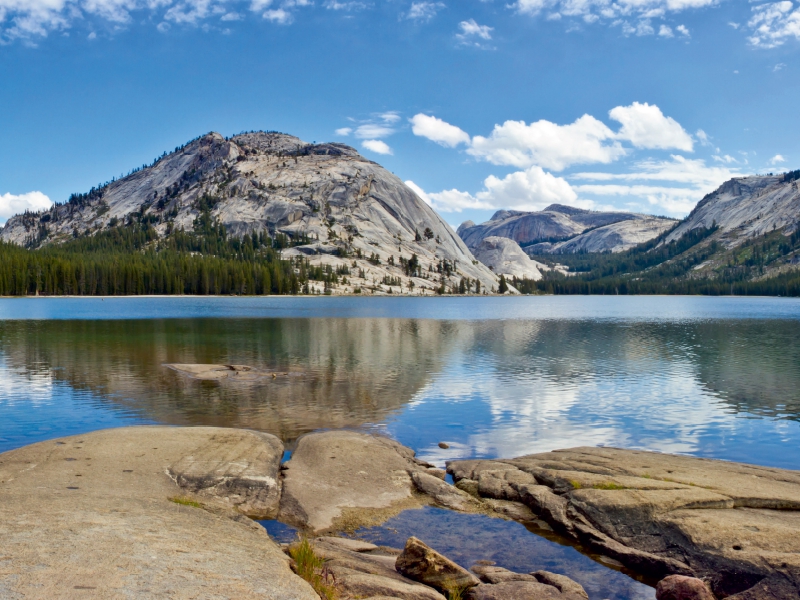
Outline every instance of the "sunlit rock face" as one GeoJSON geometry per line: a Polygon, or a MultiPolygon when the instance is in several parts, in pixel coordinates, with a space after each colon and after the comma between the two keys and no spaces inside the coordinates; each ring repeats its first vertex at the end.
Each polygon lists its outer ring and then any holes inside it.
{"type": "Polygon", "coordinates": [[[541,269],[546,268],[545,266],[532,260],[515,241],[505,238],[492,236],[484,239],[474,250],[475,255],[478,260],[493,270],[495,274],[538,281],[542,278],[541,269]]]}
{"type": "Polygon", "coordinates": [[[796,230],[800,221],[800,180],[788,178],[781,176],[754,176],[731,179],[700,201],[687,218],[665,239],[666,243],[679,239],[685,234],[695,229],[718,226],[717,239],[728,247],[733,246],[749,238],[766,234],[776,230],[790,233],[796,230]]]}
{"type": "Polygon", "coordinates": [[[488,237],[503,237],[513,240],[527,249],[536,243],[537,253],[569,253],[581,251],[598,252],[606,251],[617,252],[653,238],[676,224],[675,220],[625,212],[608,212],[592,211],[554,204],[539,212],[529,212],[501,210],[495,213],[490,221],[477,225],[470,221],[463,223],[458,230],[459,235],[473,251],[488,237]]]}
{"type": "Polygon", "coordinates": [[[310,144],[287,134],[258,132],[226,138],[216,133],[207,134],[128,176],[41,213],[14,216],[0,232],[0,239],[28,246],[63,242],[77,235],[89,235],[127,222],[133,213],[147,217],[161,237],[176,229],[193,230],[197,219],[205,209],[235,236],[265,232],[271,236],[287,234],[295,245],[283,255],[307,257],[312,264],[350,267],[350,284],[333,290],[346,292],[361,287],[375,287],[377,292],[388,292],[392,285],[383,282],[386,277],[394,280],[394,293],[429,293],[443,284],[449,288],[464,278],[481,281],[484,291],[497,287],[497,277],[474,258],[468,248],[440,216],[396,176],[344,144],[310,144]],[[401,260],[410,260],[415,254],[420,264],[418,277],[410,277],[401,260]]]}

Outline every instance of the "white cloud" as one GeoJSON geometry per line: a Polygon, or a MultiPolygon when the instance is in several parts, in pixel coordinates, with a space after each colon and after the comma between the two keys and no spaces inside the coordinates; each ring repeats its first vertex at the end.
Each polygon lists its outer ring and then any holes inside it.
{"type": "Polygon", "coordinates": [[[396,129],[382,123],[367,123],[359,126],[355,131],[355,136],[362,139],[370,139],[386,137],[394,133],[396,129]]]}
{"type": "Polygon", "coordinates": [[[771,165],[777,165],[777,164],[786,162],[786,160],[782,155],[778,154],[774,155],[769,161],[771,165]]]}
{"type": "Polygon", "coordinates": [[[779,46],[792,38],[800,41],[800,8],[795,8],[792,2],[788,0],[762,4],[752,7],[753,15],[747,25],[752,31],[749,40],[754,47],[770,48],[779,46]]]}
{"type": "Polygon", "coordinates": [[[410,119],[414,135],[426,138],[444,146],[455,147],[462,143],[466,144],[470,144],[470,136],[465,132],[459,128],[435,117],[419,113],[410,119]]]}
{"type": "Polygon", "coordinates": [[[702,129],[698,129],[695,133],[695,135],[700,142],[704,146],[712,146],[710,140],[710,136],[702,129]]]}
{"type": "Polygon", "coordinates": [[[268,20],[284,24],[292,21],[294,12],[297,8],[312,5],[312,0],[0,0],[0,44],[18,39],[31,40],[47,36],[50,32],[67,30],[75,23],[93,17],[114,24],[116,28],[123,27],[134,20],[135,13],[144,13],[145,19],[158,23],[157,29],[163,33],[167,31],[170,23],[204,27],[208,28],[207,20],[218,17],[223,21],[234,21],[243,18],[241,13],[230,8],[240,6],[260,14],[268,20]]]}
{"type": "Polygon", "coordinates": [[[491,175],[484,181],[485,190],[476,194],[477,199],[498,208],[508,208],[522,210],[540,210],[553,203],[576,205],[579,197],[566,180],[546,172],[540,167],[534,166],[525,170],[512,173],[501,179],[491,175]]]}
{"type": "MultiPolygon", "coordinates": [[[[621,25],[624,35],[651,35],[655,33],[650,21],[651,19],[662,18],[669,13],[678,13],[717,4],[718,0],[620,0],[613,2],[606,0],[517,0],[511,5],[517,12],[535,17],[544,14],[548,20],[560,19],[564,17],[579,19],[585,23],[606,22],[614,26],[621,25]],[[629,21],[634,20],[634,25],[629,21]]],[[[681,25],[674,29],[683,35],[688,36],[688,29],[681,25]]],[[[662,26],[658,33],[665,37],[671,37],[662,26]]]]}
{"type": "Polygon", "coordinates": [[[679,25],[676,27],[676,31],[678,31],[682,36],[686,37],[690,37],[690,33],[688,29],[685,25],[679,25]]]}
{"type": "Polygon", "coordinates": [[[590,181],[595,183],[572,184],[575,191],[582,196],[607,196],[627,197],[634,201],[645,203],[640,210],[646,207],[654,208],[659,207],[669,214],[678,216],[687,214],[702,197],[726,181],[741,174],[738,170],[719,166],[707,166],[702,159],[688,159],[679,155],[673,155],[669,161],[644,160],[636,163],[633,171],[620,173],[586,172],[569,176],[574,181],[590,181]]]}
{"type": "Polygon", "coordinates": [[[485,40],[492,40],[491,32],[494,28],[484,25],[480,25],[473,19],[469,19],[471,20],[459,22],[459,29],[462,31],[456,36],[463,40],[476,37],[485,40]]]}
{"type": "Polygon", "coordinates": [[[610,118],[622,124],[617,138],[629,141],[637,148],[656,149],[676,149],[686,151],[693,151],[693,141],[691,137],[678,122],[670,117],[665,117],[658,106],[645,103],[634,102],[631,106],[619,106],[613,109],[609,113],[610,118]]]}
{"type": "Polygon", "coordinates": [[[274,9],[265,11],[262,16],[265,19],[278,24],[285,25],[289,24],[293,21],[293,17],[292,13],[282,8],[274,9]]]}
{"type": "Polygon", "coordinates": [[[38,191],[35,191],[17,195],[9,193],[0,195],[0,223],[4,222],[10,217],[27,211],[36,212],[43,210],[49,209],[53,204],[49,197],[38,191]]]}
{"type": "Polygon", "coordinates": [[[349,127],[343,127],[345,128],[340,128],[335,130],[335,134],[341,136],[346,136],[350,135],[351,132],[352,134],[353,129],[349,127]]]}
{"type": "Polygon", "coordinates": [[[445,4],[440,2],[420,1],[412,2],[412,3],[406,16],[407,19],[419,21],[431,21],[441,9],[445,8],[445,4]]]}
{"type": "Polygon", "coordinates": [[[492,175],[484,180],[484,189],[474,195],[454,189],[428,194],[411,181],[406,182],[424,201],[440,212],[459,212],[469,209],[480,209],[485,210],[503,208],[522,210],[540,210],[553,203],[557,203],[590,208],[595,204],[590,201],[581,201],[566,180],[546,172],[539,167],[534,166],[522,171],[512,173],[501,179],[492,175]]]}
{"type": "Polygon", "coordinates": [[[661,24],[658,35],[662,37],[670,38],[674,37],[674,34],[672,30],[669,26],[661,24]]]}
{"type": "Polygon", "coordinates": [[[365,140],[362,142],[362,146],[367,149],[373,152],[384,155],[392,155],[393,153],[392,149],[384,142],[380,140],[373,139],[371,140],[365,140]]]}
{"type": "Polygon", "coordinates": [[[777,72],[781,70],[786,67],[786,64],[784,63],[778,63],[772,68],[773,72],[777,72]]]}
{"type": "Polygon", "coordinates": [[[575,164],[600,163],[609,163],[624,155],[625,151],[616,139],[613,131],[600,121],[589,115],[584,115],[571,124],[563,126],[544,120],[528,124],[522,121],[507,121],[501,125],[496,125],[489,137],[475,136],[468,153],[497,165],[503,165],[525,168],[535,165],[558,171],[575,164]]]}
{"type": "Polygon", "coordinates": [[[324,5],[326,9],[340,11],[351,12],[365,9],[370,7],[371,5],[367,3],[353,0],[342,2],[335,0],[327,0],[324,5]]]}
{"type": "Polygon", "coordinates": [[[722,155],[715,154],[711,156],[715,161],[727,164],[739,163],[736,159],[728,154],[722,155]]]}

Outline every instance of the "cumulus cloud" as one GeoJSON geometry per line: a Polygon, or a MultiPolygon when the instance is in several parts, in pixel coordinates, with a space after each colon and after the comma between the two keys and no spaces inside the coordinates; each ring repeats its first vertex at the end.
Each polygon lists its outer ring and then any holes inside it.
{"type": "Polygon", "coordinates": [[[335,134],[341,136],[349,136],[351,132],[352,133],[353,129],[349,127],[344,127],[335,130],[335,134]]]}
{"type": "Polygon", "coordinates": [[[484,180],[484,189],[474,195],[455,189],[432,193],[427,193],[411,181],[406,182],[423,200],[440,212],[461,212],[468,209],[480,209],[485,210],[503,208],[522,210],[540,210],[553,203],[590,207],[594,203],[579,200],[575,192],[566,180],[546,172],[539,167],[531,167],[526,170],[512,173],[502,178],[491,175],[484,180]]]}
{"type": "Polygon", "coordinates": [[[786,162],[786,159],[780,154],[776,154],[776,155],[772,157],[769,161],[771,165],[778,165],[778,164],[786,162]]]}
{"type": "Polygon", "coordinates": [[[441,2],[421,1],[414,1],[411,5],[406,15],[406,18],[412,20],[426,22],[434,18],[441,9],[445,8],[445,4],[441,2]]]}
{"type": "Polygon", "coordinates": [[[753,31],[747,40],[755,47],[770,48],[780,46],[790,39],[800,40],[800,7],[796,8],[790,0],[784,0],[779,2],[767,3],[752,7],[753,15],[747,26],[753,31]]]}
{"type": "Polygon", "coordinates": [[[449,147],[455,147],[461,144],[470,144],[470,136],[465,132],[459,128],[435,117],[423,114],[417,114],[408,120],[412,125],[412,132],[417,136],[424,137],[439,144],[449,147]]]}
{"type": "Polygon", "coordinates": [[[560,125],[544,120],[528,124],[522,121],[507,121],[501,125],[496,125],[489,137],[475,136],[467,153],[498,165],[504,165],[525,168],[536,165],[552,170],[559,171],[575,164],[600,163],[609,163],[624,155],[626,151],[617,140],[614,132],[602,122],[589,115],[584,115],[571,124],[560,125]]]}
{"type": "Polygon", "coordinates": [[[480,25],[473,19],[459,23],[459,28],[460,32],[456,34],[456,39],[458,39],[460,44],[486,49],[491,48],[485,42],[490,41],[492,37],[491,33],[494,28],[484,25],[480,25]]]}
{"type": "Polygon", "coordinates": [[[384,141],[375,139],[363,140],[362,145],[363,147],[373,152],[384,155],[392,155],[393,151],[384,141]]]}
{"type": "Polygon", "coordinates": [[[4,223],[9,217],[28,211],[35,212],[48,209],[53,205],[52,201],[46,195],[39,191],[33,191],[27,193],[16,195],[10,193],[6,193],[0,196],[0,223],[4,223]]]}
{"type": "Polygon", "coordinates": [[[692,138],[677,121],[664,115],[658,106],[645,103],[634,102],[631,106],[619,106],[613,109],[609,113],[610,118],[623,124],[618,135],[619,139],[630,141],[634,147],[649,149],[676,149],[691,152],[693,148],[693,142],[692,138]]]}

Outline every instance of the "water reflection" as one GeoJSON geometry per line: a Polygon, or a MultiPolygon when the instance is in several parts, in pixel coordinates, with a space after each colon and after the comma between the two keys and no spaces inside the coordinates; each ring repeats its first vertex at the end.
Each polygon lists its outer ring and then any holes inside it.
{"type": "Polygon", "coordinates": [[[435,463],[458,457],[515,455],[578,445],[610,445],[686,453],[791,467],[800,464],[798,421],[800,409],[800,322],[794,320],[652,321],[568,320],[445,321],[441,320],[312,318],[308,319],[206,319],[106,321],[0,321],[0,376],[5,381],[0,394],[0,435],[8,439],[31,423],[18,417],[27,410],[57,430],[56,413],[39,409],[43,398],[119,415],[119,419],[253,428],[274,433],[289,443],[305,432],[321,428],[364,427],[386,431],[435,463]],[[163,363],[200,363],[245,364],[268,370],[302,372],[303,376],[248,383],[193,381],[163,367],[163,363]],[[438,441],[449,441],[450,450],[438,449],[438,441]],[[7,419],[13,406],[17,422],[7,419]]]}

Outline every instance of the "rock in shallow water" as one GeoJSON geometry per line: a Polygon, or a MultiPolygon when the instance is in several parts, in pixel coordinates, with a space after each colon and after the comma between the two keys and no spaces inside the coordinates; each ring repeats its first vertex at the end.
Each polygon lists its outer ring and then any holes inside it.
{"type": "Polygon", "coordinates": [[[469,590],[465,597],[469,600],[567,600],[567,597],[552,586],[530,581],[508,581],[495,584],[481,584],[469,590]]]}
{"type": "Polygon", "coordinates": [[[481,582],[471,573],[428,546],[415,537],[411,537],[407,541],[403,552],[396,560],[396,568],[398,572],[411,579],[425,584],[444,592],[456,588],[464,588],[477,585],[481,582]]]}
{"type": "Polygon", "coordinates": [[[349,431],[330,431],[308,434],[300,439],[290,461],[284,465],[284,480],[279,517],[281,521],[313,531],[323,531],[335,528],[350,529],[383,521],[404,509],[417,507],[422,504],[413,497],[414,484],[409,473],[422,468],[414,462],[413,451],[387,438],[349,431]]]}
{"type": "Polygon", "coordinates": [[[447,468],[456,481],[478,482],[478,494],[512,500],[515,494],[542,520],[593,550],[613,558],[638,571],[661,577],[671,574],[696,575],[708,578],[716,595],[724,597],[758,585],[775,591],[775,597],[800,598],[800,472],[696,458],[620,449],[587,447],[492,461],[480,460],[450,462],[447,468]],[[525,482],[523,477],[531,477],[534,482],[525,482]]]}

